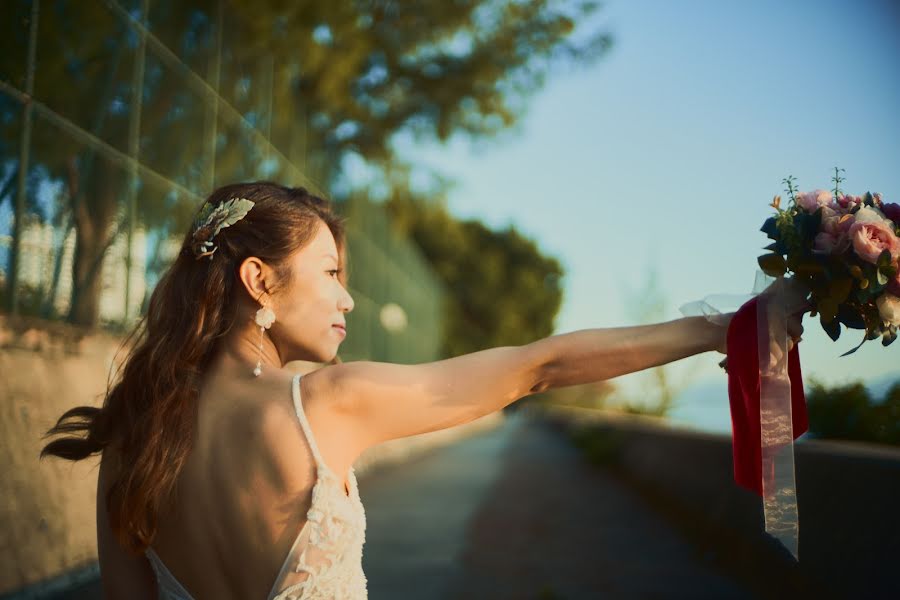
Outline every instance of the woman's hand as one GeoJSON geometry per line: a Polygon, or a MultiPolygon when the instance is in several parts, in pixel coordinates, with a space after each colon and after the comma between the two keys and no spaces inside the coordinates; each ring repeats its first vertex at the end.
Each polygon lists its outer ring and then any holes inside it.
{"type": "MultiPolygon", "coordinates": [[[[787,332],[789,336],[788,343],[788,351],[792,350],[794,345],[801,340],[804,329],[802,323],[803,314],[809,309],[805,309],[789,316],[786,324],[787,332]]],[[[716,348],[717,351],[723,354],[727,354],[727,338],[726,340],[728,326],[735,313],[724,313],[720,318],[722,322],[721,328],[721,338],[716,348]]]]}
{"type": "MultiPolygon", "coordinates": [[[[802,340],[802,335],[804,331],[802,320],[804,314],[813,308],[807,302],[802,308],[788,316],[786,323],[786,328],[788,336],[788,352],[790,352],[797,343],[802,340]]],[[[727,355],[727,333],[728,327],[735,312],[726,313],[718,317],[721,324],[721,338],[716,350],[721,353],[727,355]]],[[[718,363],[727,372],[727,357],[718,363]]]]}
{"type": "MultiPolygon", "coordinates": [[[[789,277],[780,282],[783,284],[783,300],[788,306],[797,307],[793,312],[787,316],[786,327],[788,338],[788,353],[792,350],[795,344],[800,341],[803,332],[802,319],[804,314],[814,308],[806,298],[809,294],[809,289],[802,281],[794,277],[789,277]]],[[[776,281],[765,289],[762,294],[772,294],[772,288],[779,282],[776,281]]]]}
{"type": "Polygon", "coordinates": [[[788,342],[788,351],[792,350],[794,345],[802,339],[802,334],[804,330],[802,324],[803,315],[811,309],[809,308],[805,308],[789,316],[787,320],[787,332],[789,337],[788,342]]]}
{"type": "Polygon", "coordinates": [[[727,355],[726,345],[727,337],[727,331],[731,320],[736,312],[730,312],[728,313],[724,313],[716,317],[719,328],[719,333],[720,337],[716,347],[716,351],[727,355]]]}

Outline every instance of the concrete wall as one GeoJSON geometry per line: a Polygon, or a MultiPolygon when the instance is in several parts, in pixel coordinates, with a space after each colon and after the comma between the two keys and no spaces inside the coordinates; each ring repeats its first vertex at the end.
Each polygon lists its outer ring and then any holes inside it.
{"type": "MultiPolygon", "coordinates": [[[[79,329],[64,324],[25,319],[10,320],[0,314],[0,463],[4,466],[0,483],[0,594],[70,574],[95,571],[96,555],[96,531],[95,500],[98,457],[73,463],[53,457],[38,461],[40,449],[46,441],[41,437],[64,411],[76,405],[101,405],[110,367],[121,339],[101,332],[87,335],[79,329]]],[[[500,412],[462,426],[389,442],[367,450],[354,465],[359,474],[375,467],[404,460],[411,456],[499,424],[504,419],[500,412]]],[[[298,373],[307,370],[307,363],[292,363],[298,373]]]]}
{"type": "Polygon", "coordinates": [[[798,565],[775,539],[764,533],[764,518],[761,497],[734,484],[731,436],[691,430],[654,419],[608,414],[577,408],[547,408],[542,412],[556,425],[580,441],[586,453],[621,476],[695,542],[701,556],[748,583],[764,597],[900,598],[900,582],[896,567],[900,554],[900,448],[855,442],[802,439],[795,443],[795,467],[800,529],[798,565]]]}

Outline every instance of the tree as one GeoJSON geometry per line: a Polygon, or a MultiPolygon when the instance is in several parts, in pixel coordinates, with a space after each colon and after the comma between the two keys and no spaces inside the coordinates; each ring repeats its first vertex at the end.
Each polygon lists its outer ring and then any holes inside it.
{"type": "MultiPolygon", "coordinates": [[[[77,237],[70,321],[86,325],[96,324],[100,286],[98,266],[124,218],[118,202],[129,194],[131,180],[119,156],[90,142],[90,135],[125,155],[139,148],[139,161],[153,172],[141,171],[135,218],[149,229],[184,232],[200,198],[218,183],[260,176],[315,188],[309,173],[325,188],[334,183],[344,156],[355,151],[374,164],[388,165],[393,157],[389,140],[401,129],[444,140],[456,131],[485,137],[513,125],[528,96],[541,86],[550,68],[594,60],[611,46],[612,36],[596,29],[575,36],[576,26],[598,9],[598,3],[581,0],[563,4],[547,0],[474,2],[314,1],[251,3],[221,0],[154,0],[146,20],[149,34],[143,35],[140,10],[125,10],[122,0],[104,3],[41,3],[35,99],[88,134],[61,133],[57,122],[42,122],[33,133],[33,160],[66,184],[77,237]],[[128,133],[139,117],[137,141],[128,133]],[[145,42],[146,61],[139,60],[145,42]]],[[[24,85],[30,3],[21,0],[4,4],[0,40],[0,77],[20,91],[24,85]]],[[[14,162],[20,105],[0,96],[0,162],[14,162]]]]}
{"type": "Polygon", "coordinates": [[[874,433],[873,439],[878,442],[900,446],[900,380],[898,380],[886,391],[883,400],[879,403],[872,407],[872,418],[874,433]]]}
{"type": "Polygon", "coordinates": [[[564,271],[557,259],[542,254],[535,243],[521,234],[512,226],[500,231],[491,230],[478,221],[457,219],[448,212],[443,202],[416,198],[402,188],[395,190],[385,203],[397,227],[417,244],[448,291],[442,356],[449,357],[497,346],[526,344],[551,334],[562,299],[561,281],[564,271]]]}
{"type": "Polygon", "coordinates": [[[900,444],[900,380],[889,388],[881,401],[875,401],[869,390],[861,380],[831,387],[827,387],[813,378],[807,398],[810,435],[817,438],[864,441],[896,445],[900,444]]]}

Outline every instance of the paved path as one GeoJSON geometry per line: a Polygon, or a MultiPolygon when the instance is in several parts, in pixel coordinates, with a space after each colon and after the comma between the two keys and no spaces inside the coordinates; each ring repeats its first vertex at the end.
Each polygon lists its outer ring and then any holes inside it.
{"type": "Polygon", "coordinates": [[[395,470],[359,482],[371,526],[367,536],[364,565],[368,575],[371,600],[404,599],[552,599],[753,598],[739,584],[715,572],[694,558],[690,545],[636,495],[601,470],[589,465],[561,433],[525,416],[513,416],[501,428],[433,452],[395,470]]]}
{"type": "MultiPolygon", "coordinates": [[[[637,495],[597,467],[590,466],[561,433],[524,415],[514,415],[497,429],[477,434],[447,447],[433,449],[400,465],[381,467],[359,477],[360,492],[367,511],[367,539],[363,555],[371,600],[584,599],[748,599],[754,597],[736,582],[712,570],[694,557],[690,545],[637,495]]],[[[54,598],[71,600],[99,598],[97,583],[54,598]]]]}
{"type": "Polygon", "coordinates": [[[465,576],[457,560],[466,546],[466,527],[481,505],[488,501],[493,486],[502,473],[504,452],[517,430],[506,421],[500,428],[478,433],[451,445],[433,449],[398,466],[388,466],[359,477],[360,494],[366,508],[367,530],[363,566],[368,578],[370,599],[441,598],[453,579],[465,576]]]}

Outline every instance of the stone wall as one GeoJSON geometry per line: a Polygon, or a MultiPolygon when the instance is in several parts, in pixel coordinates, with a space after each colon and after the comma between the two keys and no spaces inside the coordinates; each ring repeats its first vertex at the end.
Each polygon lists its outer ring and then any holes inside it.
{"type": "Polygon", "coordinates": [[[619,474],[661,512],[668,515],[695,544],[701,556],[746,582],[764,597],[871,598],[900,598],[900,581],[896,576],[896,562],[900,554],[900,518],[897,513],[900,496],[900,448],[859,442],[801,439],[794,444],[799,526],[799,565],[775,539],[765,534],[762,498],[734,483],[731,435],[697,431],[658,420],[573,408],[548,407],[541,410],[546,417],[577,439],[588,457],[619,474]]]}

